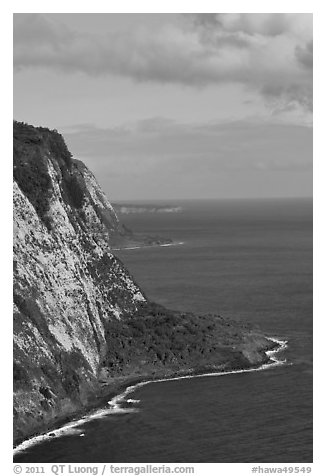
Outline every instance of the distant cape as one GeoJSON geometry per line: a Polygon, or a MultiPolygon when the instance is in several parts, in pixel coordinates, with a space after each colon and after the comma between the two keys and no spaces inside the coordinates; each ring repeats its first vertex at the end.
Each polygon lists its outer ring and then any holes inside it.
{"type": "Polygon", "coordinates": [[[174,206],[162,205],[160,206],[148,204],[132,204],[112,203],[115,209],[118,214],[126,214],[149,213],[177,213],[182,212],[182,206],[174,206]]]}

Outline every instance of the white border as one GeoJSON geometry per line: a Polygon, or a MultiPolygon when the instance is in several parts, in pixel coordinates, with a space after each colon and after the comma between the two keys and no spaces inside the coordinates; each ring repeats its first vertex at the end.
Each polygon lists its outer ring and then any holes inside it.
{"type": "MultiPolygon", "coordinates": [[[[1,284],[2,305],[1,322],[2,343],[1,348],[2,378],[1,406],[2,412],[2,438],[1,446],[4,466],[1,470],[3,474],[12,474],[12,440],[11,396],[12,390],[11,362],[12,348],[10,343],[12,333],[11,318],[12,274],[11,253],[12,239],[11,226],[12,222],[11,187],[12,165],[10,159],[12,155],[12,12],[94,13],[99,12],[123,13],[216,12],[314,12],[314,41],[315,45],[314,84],[314,153],[314,328],[314,359],[315,363],[314,380],[314,411],[315,415],[313,476],[325,474],[325,452],[324,445],[325,405],[326,399],[323,382],[323,360],[322,351],[324,346],[325,324],[324,308],[322,298],[325,286],[325,247],[326,243],[325,222],[324,189],[326,184],[324,144],[325,130],[325,120],[321,122],[321,116],[325,116],[324,89],[326,85],[324,72],[325,58],[325,36],[326,22],[325,7],[321,1],[275,1],[271,2],[245,1],[211,1],[203,0],[199,2],[174,0],[156,1],[98,1],[86,2],[66,1],[46,2],[42,1],[17,1],[7,2],[1,8],[1,26],[0,30],[2,53],[2,85],[1,120],[2,142],[5,146],[2,150],[2,182],[0,190],[2,228],[1,239],[2,263],[1,284]]],[[[250,469],[253,464],[196,464],[196,474],[244,475],[251,474],[250,469]]],[[[264,467],[273,466],[264,463],[264,467]]]]}

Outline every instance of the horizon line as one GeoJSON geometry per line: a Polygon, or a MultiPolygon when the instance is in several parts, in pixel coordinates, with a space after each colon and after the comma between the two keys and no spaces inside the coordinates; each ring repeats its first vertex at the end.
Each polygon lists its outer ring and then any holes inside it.
{"type": "Polygon", "coordinates": [[[129,199],[121,198],[109,198],[110,203],[143,202],[159,201],[162,202],[193,201],[258,201],[287,200],[291,201],[296,200],[313,200],[313,196],[294,196],[292,197],[217,197],[205,198],[201,197],[189,198],[127,198],[129,199]]]}

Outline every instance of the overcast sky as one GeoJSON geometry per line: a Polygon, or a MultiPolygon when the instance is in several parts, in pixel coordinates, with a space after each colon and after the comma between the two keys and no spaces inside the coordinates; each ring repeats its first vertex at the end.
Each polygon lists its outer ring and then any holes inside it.
{"type": "Polygon", "coordinates": [[[73,155],[86,163],[96,175],[111,200],[249,197],[281,197],[312,196],[312,15],[307,14],[14,14],[14,116],[16,120],[58,129],[64,136],[73,155]]]}

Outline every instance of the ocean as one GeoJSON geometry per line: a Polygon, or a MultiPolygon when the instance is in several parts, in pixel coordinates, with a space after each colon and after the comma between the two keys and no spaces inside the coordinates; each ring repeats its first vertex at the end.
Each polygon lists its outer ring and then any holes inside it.
{"type": "Polygon", "coordinates": [[[148,298],[176,310],[188,310],[199,314],[212,313],[252,323],[269,336],[289,343],[283,354],[286,364],[265,370],[217,376],[210,376],[151,383],[136,388],[125,397],[124,404],[101,409],[91,418],[87,418],[70,428],[66,428],[58,437],[46,439],[15,454],[15,462],[142,462],[185,462],[234,463],[239,462],[308,463],[313,461],[312,442],[312,316],[312,200],[306,199],[268,200],[176,201],[170,206],[181,206],[182,210],[176,213],[142,213],[121,215],[121,220],[134,231],[173,239],[176,245],[115,251],[141,286],[148,298]]]}

